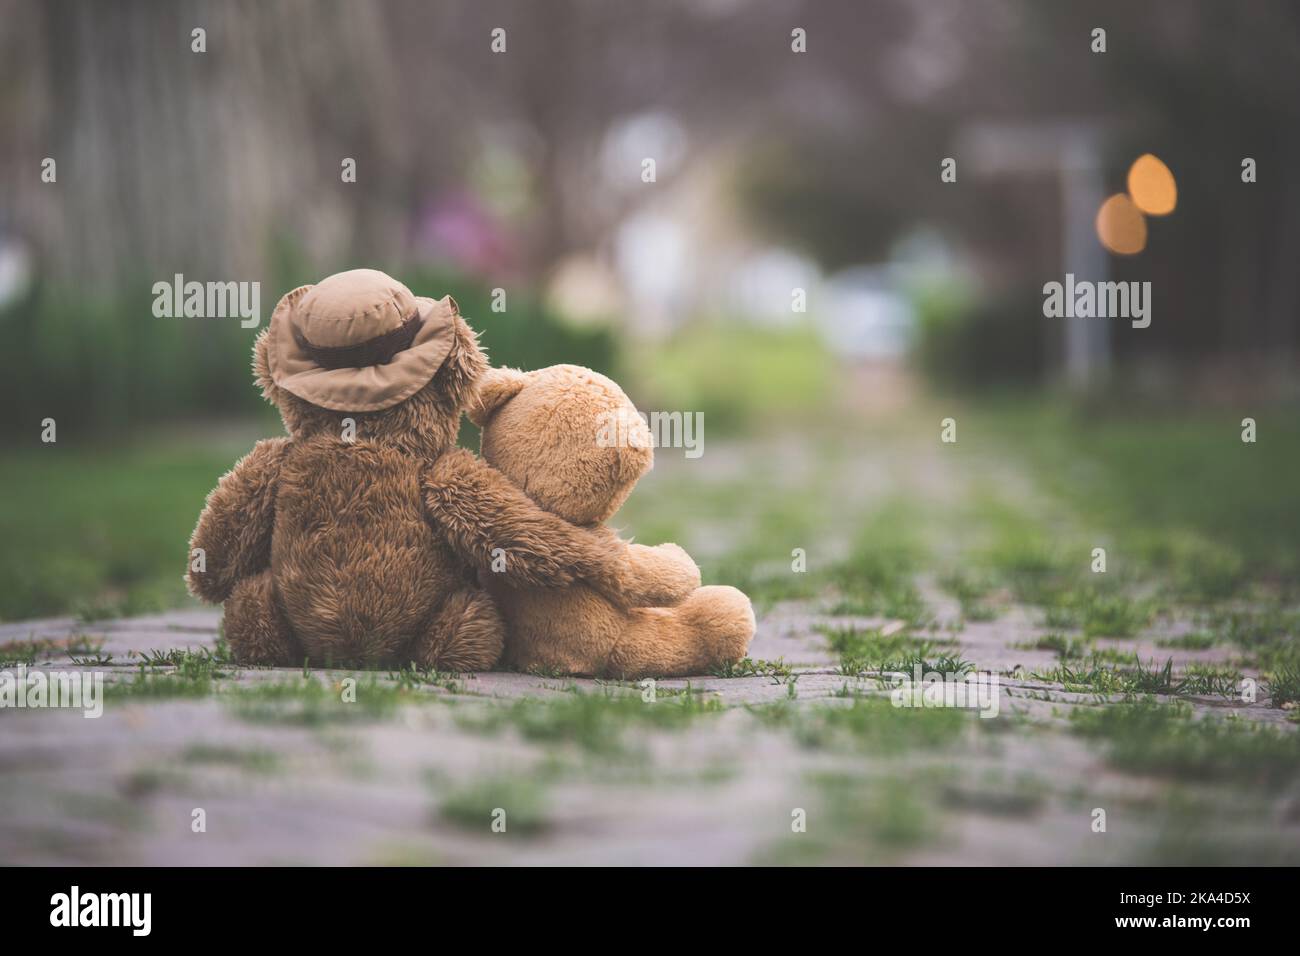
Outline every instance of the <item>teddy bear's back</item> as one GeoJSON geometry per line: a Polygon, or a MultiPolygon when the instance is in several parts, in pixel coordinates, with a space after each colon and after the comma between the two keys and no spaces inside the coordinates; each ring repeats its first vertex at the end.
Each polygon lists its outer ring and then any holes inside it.
{"type": "Polygon", "coordinates": [[[276,498],[271,564],[277,595],[298,639],[312,660],[379,662],[402,659],[447,595],[463,584],[464,571],[426,521],[419,478],[427,462],[389,445],[318,437],[291,446],[282,467],[276,498]]]}
{"type": "Polygon", "coordinates": [[[486,584],[507,624],[505,663],[509,668],[526,671],[591,674],[594,662],[605,662],[627,627],[628,616],[591,588],[578,582],[565,588],[543,589],[515,589],[490,577],[486,584]]]}

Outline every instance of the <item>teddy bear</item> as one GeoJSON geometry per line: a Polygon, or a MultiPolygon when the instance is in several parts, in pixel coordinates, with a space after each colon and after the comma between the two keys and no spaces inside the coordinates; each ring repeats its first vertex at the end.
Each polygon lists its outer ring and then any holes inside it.
{"type": "MultiPolygon", "coordinates": [[[[277,407],[288,435],[261,441],[210,492],[191,539],[187,583],[196,598],[224,605],[224,634],[237,661],[253,664],[415,664],[449,671],[484,670],[498,663],[504,644],[504,621],[496,605],[427,511],[422,486],[431,468],[455,446],[461,417],[489,363],[453,299],[417,297],[402,283],[377,270],[359,269],[340,273],[285,294],[254,346],[254,377],[265,398],[277,407]]],[[[589,575],[593,584],[616,593],[624,581],[611,572],[611,543],[553,516],[538,516],[531,530],[549,545],[530,566],[520,559],[519,578],[539,587],[564,587],[589,575]]]]}
{"type": "Polygon", "coordinates": [[[424,489],[430,511],[455,552],[475,568],[506,621],[505,665],[517,670],[630,679],[693,675],[743,658],[756,627],[750,600],[733,586],[700,586],[699,570],[684,550],[672,544],[649,547],[625,541],[605,525],[653,464],[653,440],[647,425],[622,389],[607,377],[579,366],[560,365],[538,370],[490,369],[482,379],[468,415],[481,429],[481,460],[461,448],[444,456],[429,470],[424,489]],[[531,578],[549,543],[535,528],[543,516],[557,517],[608,542],[611,565],[602,571],[584,568],[568,586],[538,586],[531,578]]]}

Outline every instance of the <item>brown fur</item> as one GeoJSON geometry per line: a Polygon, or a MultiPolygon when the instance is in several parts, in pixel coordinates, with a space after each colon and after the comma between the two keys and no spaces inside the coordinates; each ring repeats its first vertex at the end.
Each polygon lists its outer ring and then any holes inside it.
{"type": "Polygon", "coordinates": [[[223,478],[208,498],[189,546],[206,552],[206,570],[188,573],[189,590],[207,602],[226,602],[225,633],[238,660],[254,663],[292,665],[303,663],[418,663],[445,669],[487,669],[496,663],[503,647],[503,624],[494,604],[428,520],[420,476],[453,447],[463,412],[487,363],[473,330],[457,315],[453,348],[433,379],[411,398],[382,411],[349,413],[317,407],[275,385],[269,373],[266,330],[254,346],[254,374],[266,398],[279,408],[289,437],[263,440],[223,478]],[[343,442],[343,418],[355,420],[355,442],[343,442]]]}
{"type": "Polygon", "coordinates": [[[430,470],[425,486],[427,505],[458,555],[477,570],[507,622],[506,664],[515,668],[630,678],[697,674],[717,664],[742,659],[755,628],[752,606],[743,593],[731,587],[700,587],[699,570],[683,550],[672,544],[651,548],[625,542],[601,523],[613,515],[654,460],[648,432],[626,395],[612,381],[587,369],[563,365],[528,373],[496,368],[485,375],[469,417],[482,426],[482,462],[462,451],[444,456],[430,470]],[[608,442],[619,434],[601,429],[612,421],[623,421],[628,442],[608,442]]]}

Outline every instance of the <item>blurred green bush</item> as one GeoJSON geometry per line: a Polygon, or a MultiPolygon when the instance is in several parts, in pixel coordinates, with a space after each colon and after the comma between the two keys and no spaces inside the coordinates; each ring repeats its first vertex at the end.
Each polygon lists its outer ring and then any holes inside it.
{"type": "MultiPolygon", "coordinates": [[[[0,312],[0,331],[7,345],[0,353],[0,398],[4,402],[3,430],[37,438],[43,418],[55,418],[60,441],[92,435],[99,440],[125,434],[145,424],[204,418],[270,417],[250,376],[251,348],[259,329],[242,329],[237,319],[156,318],[152,313],[152,280],[139,279],[112,297],[91,297],[73,289],[36,285],[28,295],[0,312]]],[[[420,295],[453,294],[485,345],[494,364],[531,368],[562,362],[580,364],[613,373],[617,343],[612,330],[571,327],[526,292],[511,290],[507,312],[491,312],[491,291],[480,282],[432,269],[395,266],[389,269],[420,295]]],[[[273,284],[263,283],[260,306],[263,328],[281,293],[312,279],[300,265],[287,265],[273,284]]]]}
{"type": "Polygon", "coordinates": [[[74,289],[39,285],[0,314],[0,328],[8,345],[0,354],[0,391],[6,410],[3,428],[36,438],[45,417],[56,419],[59,440],[120,434],[136,424],[188,417],[253,413],[261,400],[250,379],[251,346],[256,330],[242,329],[235,319],[170,319],[153,316],[151,283],[143,280],[129,283],[113,298],[83,295],[74,289]]]}
{"type": "Polygon", "coordinates": [[[711,320],[687,325],[664,343],[649,346],[627,359],[627,385],[642,410],[677,410],[704,413],[707,428],[717,433],[750,431],[759,426],[807,422],[822,415],[838,386],[834,379],[834,361],[814,329],[808,326],[774,328],[731,320],[711,320]]]}
{"type": "Polygon", "coordinates": [[[915,359],[921,370],[940,388],[980,389],[1039,384],[1048,365],[1048,327],[1046,321],[1026,322],[1024,317],[1041,315],[1042,298],[1031,290],[1004,293],[985,297],[972,297],[953,284],[933,283],[913,290],[912,298],[918,325],[915,359]]]}
{"type": "Polygon", "coordinates": [[[484,283],[445,271],[424,267],[408,267],[395,273],[418,295],[442,296],[449,293],[456,299],[461,312],[480,334],[480,341],[493,365],[532,369],[563,363],[582,365],[611,376],[616,377],[618,343],[616,333],[611,327],[579,326],[569,323],[527,289],[511,287],[508,291],[507,308],[501,312],[492,312],[492,290],[484,283]]]}

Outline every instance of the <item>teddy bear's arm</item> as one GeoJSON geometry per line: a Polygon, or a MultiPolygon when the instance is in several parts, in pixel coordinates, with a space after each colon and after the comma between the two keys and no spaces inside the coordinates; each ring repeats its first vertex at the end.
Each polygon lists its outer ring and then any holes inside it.
{"type": "Polygon", "coordinates": [[[651,547],[630,543],[627,547],[626,565],[622,572],[623,580],[620,586],[625,607],[662,607],[675,606],[686,600],[701,584],[701,574],[693,559],[679,546],[670,543],[651,547]]]}
{"type": "Polygon", "coordinates": [[[238,582],[269,567],[274,508],[274,492],[289,438],[262,440],[224,476],[209,495],[190,542],[188,581],[189,591],[202,600],[219,604],[227,599],[238,582]]]}
{"type": "Polygon", "coordinates": [[[527,495],[489,465],[461,448],[444,454],[424,475],[425,500],[431,519],[460,558],[473,567],[517,588],[562,587],[581,581],[592,585],[613,599],[627,572],[626,544],[614,536],[597,533],[576,526],[539,508],[527,495]]]}

